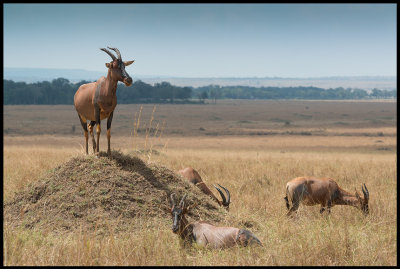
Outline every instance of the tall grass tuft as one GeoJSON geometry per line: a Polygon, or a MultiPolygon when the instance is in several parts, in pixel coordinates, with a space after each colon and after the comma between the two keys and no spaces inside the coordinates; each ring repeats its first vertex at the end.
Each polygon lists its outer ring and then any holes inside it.
{"type": "Polygon", "coordinates": [[[142,115],[143,106],[141,106],[139,112],[135,112],[134,119],[133,128],[131,132],[131,138],[133,142],[133,148],[134,152],[145,153],[148,161],[151,161],[152,155],[155,152],[154,147],[156,142],[161,145],[160,150],[166,152],[167,140],[163,145],[161,140],[165,126],[165,119],[160,127],[160,121],[155,120],[155,114],[157,106],[155,105],[153,108],[148,122],[144,122],[143,128],[141,129],[145,129],[144,138],[140,137],[139,133],[142,133],[140,128],[140,124],[143,120],[141,119],[142,115]],[[142,146],[140,144],[140,140],[144,140],[142,146]],[[153,127],[153,123],[156,122],[154,129],[153,127]]]}
{"type": "Polygon", "coordinates": [[[133,135],[131,131],[131,135],[133,143],[133,149],[136,150],[137,150],[137,145],[135,144],[136,138],[138,135],[138,131],[140,124],[140,120],[143,107],[144,106],[140,106],[140,109],[138,114],[138,116],[136,111],[134,115],[134,119],[133,130],[132,128],[133,133],[133,135]]]}

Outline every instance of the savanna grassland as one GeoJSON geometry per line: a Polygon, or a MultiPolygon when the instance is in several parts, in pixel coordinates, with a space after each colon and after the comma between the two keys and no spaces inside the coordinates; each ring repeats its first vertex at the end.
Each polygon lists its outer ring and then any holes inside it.
{"type": "MultiPolygon", "coordinates": [[[[226,100],[204,105],[117,105],[112,126],[111,148],[127,156],[136,156],[149,165],[159,165],[174,171],[190,166],[196,169],[208,185],[219,183],[230,190],[232,198],[230,209],[217,224],[249,229],[263,242],[264,247],[235,248],[220,250],[201,249],[195,246],[190,249],[181,248],[178,236],[171,232],[172,220],[166,217],[132,218],[132,232],[117,232],[112,225],[108,226],[109,231],[101,236],[90,230],[80,229],[58,234],[49,229],[16,227],[7,222],[3,224],[3,256],[5,265],[376,265],[397,265],[397,121],[395,101],[264,101],[226,100]],[[355,207],[333,206],[331,216],[320,215],[318,206],[312,207],[300,206],[296,218],[286,218],[285,183],[292,178],[305,175],[335,178],[340,186],[353,193],[355,188],[361,193],[361,183],[366,184],[370,193],[370,214],[366,217],[355,207]]],[[[85,157],[83,132],[73,106],[3,106],[3,158],[3,204],[12,201],[16,193],[21,192],[73,158],[85,158],[90,161],[94,160],[92,155],[85,157]]],[[[103,121],[100,141],[100,151],[106,151],[106,125],[103,121]]],[[[190,216],[189,220],[206,220],[204,215],[190,216]]],[[[92,154],[91,141],[88,152],[92,154]]]]}

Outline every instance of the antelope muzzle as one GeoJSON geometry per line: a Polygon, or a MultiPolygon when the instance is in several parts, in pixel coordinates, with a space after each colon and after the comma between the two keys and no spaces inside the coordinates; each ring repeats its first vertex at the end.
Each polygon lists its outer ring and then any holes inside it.
{"type": "Polygon", "coordinates": [[[124,84],[129,87],[130,86],[132,85],[132,79],[129,75],[128,77],[125,77],[123,81],[124,84]]]}
{"type": "Polygon", "coordinates": [[[172,230],[175,234],[176,233],[179,231],[180,219],[180,212],[176,212],[180,210],[177,210],[175,209],[173,213],[173,219],[172,230]]]}

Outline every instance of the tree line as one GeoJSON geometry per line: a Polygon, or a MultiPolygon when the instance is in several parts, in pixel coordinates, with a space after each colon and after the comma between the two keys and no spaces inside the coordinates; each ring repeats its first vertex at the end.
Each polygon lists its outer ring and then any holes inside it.
{"type": "MultiPolygon", "coordinates": [[[[362,99],[383,98],[397,98],[397,90],[387,90],[373,89],[369,94],[366,90],[355,88],[349,88],[345,89],[341,87],[326,89],[300,86],[296,87],[261,87],[239,86],[227,86],[211,85],[194,88],[195,87],[181,87],[172,85],[168,82],[155,83],[153,86],[142,81],[138,80],[130,87],[126,87],[123,83],[118,83],[117,94],[118,103],[122,104],[141,103],[204,103],[206,99],[210,99],[215,102],[219,99],[301,99],[324,100],[362,99]]],[[[68,79],[62,78],[57,78],[50,82],[46,81],[31,83],[19,82],[15,82],[11,80],[3,80],[3,95],[4,105],[13,105],[46,104],[52,105],[59,104],[73,104],[74,93],[82,85],[91,81],[81,81],[77,83],[71,83],[68,79]]]]}
{"type": "Polygon", "coordinates": [[[380,99],[397,98],[397,89],[389,90],[382,90],[375,88],[369,93],[366,90],[357,88],[343,88],[343,87],[324,89],[311,86],[307,87],[303,86],[291,87],[261,87],[239,86],[225,86],[221,87],[218,85],[211,85],[209,86],[199,87],[194,90],[196,96],[200,99],[206,99],[208,98],[214,100],[215,103],[217,99],[296,99],[319,100],[334,100],[357,99],[380,99]]]}
{"type": "MultiPolygon", "coordinates": [[[[78,88],[83,84],[89,83],[92,81],[81,81],[77,83],[71,83],[68,79],[62,78],[58,78],[51,81],[45,81],[33,83],[17,82],[10,80],[3,80],[3,91],[4,105],[16,105],[39,104],[73,104],[74,96],[78,88]]],[[[123,104],[152,102],[153,103],[163,103],[190,102],[192,95],[192,87],[180,87],[174,86],[167,82],[157,83],[153,86],[139,80],[133,83],[132,87],[127,87],[120,82],[117,87],[117,95],[118,103],[123,104]]]]}

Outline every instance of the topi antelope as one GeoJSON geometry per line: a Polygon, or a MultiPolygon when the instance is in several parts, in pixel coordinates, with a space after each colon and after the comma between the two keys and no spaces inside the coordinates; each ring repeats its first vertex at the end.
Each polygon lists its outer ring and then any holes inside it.
{"type": "Polygon", "coordinates": [[[107,53],[112,58],[111,62],[105,64],[108,69],[107,77],[102,76],[95,82],[84,84],[79,87],[74,97],[74,105],[79,117],[82,126],[84,130],[84,134],[86,142],[86,154],[88,154],[88,127],[92,139],[93,149],[95,153],[99,154],[99,139],[101,130],[100,125],[100,121],[107,118],[108,155],[111,154],[110,146],[111,128],[111,124],[114,110],[117,104],[117,98],[116,93],[118,80],[122,82],[127,86],[132,86],[132,79],[125,70],[125,66],[128,66],[135,61],[122,61],[121,55],[118,49],[107,47],[110,49],[115,51],[117,55],[117,58],[108,50],[102,47],[101,50],[107,53]],[[93,133],[93,128],[96,124],[97,144],[96,144],[93,133]],[[89,120],[90,124],[87,124],[87,120],[89,120]]]}
{"type": "Polygon", "coordinates": [[[189,223],[185,216],[188,211],[188,208],[185,204],[185,199],[187,195],[185,193],[178,206],[175,205],[174,194],[171,194],[171,212],[173,220],[172,231],[180,236],[184,243],[184,245],[191,244],[194,242],[203,247],[220,248],[225,248],[232,247],[236,245],[243,246],[247,246],[251,244],[257,244],[262,246],[262,244],[258,238],[254,234],[247,230],[233,227],[218,227],[203,221],[198,221],[189,223]]]}
{"type": "Polygon", "coordinates": [[[201,191],[207,195],[211,196],[220,206],[222,206],[228,210],[229,210],[230,200],[230,193],[228,189],[218,184],[226,193],[227,195],[227,200],[224,194],[221,190],[221,189],[214,185],[214,186],[220,194],[222,199],[222,201],[218,200],[218,199],[207,186],[202,180],[202,179],[199,174],[196,170],[190,167],[188,167],[178,171],[177,173],[181,175],[185,178],[190,182],[198,187],[201,191]]]}
{"type": "Polygon", "coordinates": [[[330,208],[335,205],[348,205],[353,206],[361,210],[366,216],[369,212],[368,205],[369,197],[369,193],[365,183],[362,187],[362,191],[365,197],[360,196],[357,190],[352,194],[339,187],[337,183],[333,179],[329,178],[299,177],[297,177],[288,182],[286,186],[286,197],[284,197],[288,211],[287,215],[289,216],[292,212],[296,211],[301,203],[309,206],[321,204],[320,214],[322,214],[325,210],[326,206],[329,215],[330,211],[330,208]],[[292,205],[290,208],[289,201],[290,200],[292,205]]]}

